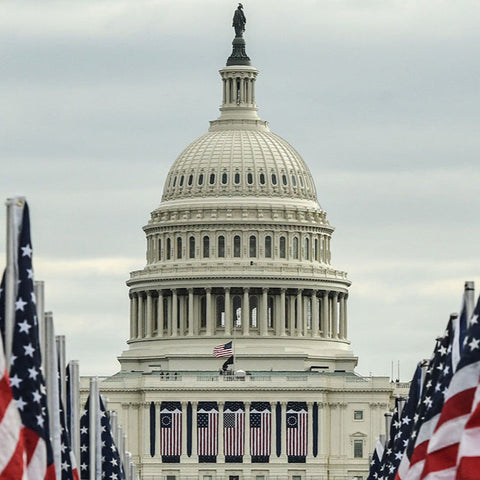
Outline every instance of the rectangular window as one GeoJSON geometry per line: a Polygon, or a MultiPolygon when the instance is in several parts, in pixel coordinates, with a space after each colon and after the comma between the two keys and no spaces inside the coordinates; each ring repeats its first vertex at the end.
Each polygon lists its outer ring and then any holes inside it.
{"type": "Polygon", "coordinates": [[[354,413],[354,420],[363,420],[363,411],[361,410],[355,410],[354,413]]]}
{"type": "Polygon", "coordinates": [[[354,458],[363,458],[363,440],[354,440],[354,458]]]}

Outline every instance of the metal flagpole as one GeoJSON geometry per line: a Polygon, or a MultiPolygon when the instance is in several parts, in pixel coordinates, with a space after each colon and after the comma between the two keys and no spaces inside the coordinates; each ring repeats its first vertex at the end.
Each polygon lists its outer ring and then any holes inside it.
{"type": "Polygon", "coordinates": [[[79,375],[79,364],[78,360],[72,360],[70,363],[70,400],[71,410],[70,414],[71,416],[70,421],[72,450],[77,461],[80,462],[80,406],[79,383],[80,382],[79,375]]]}
{"type": "Polygon", "coordinates": [[[18,266],[17,258],[18,252],[18,242],[23,213],[23,209],[25,202],[25,197],[14,197],[6,200],[7,211],[6,246],[5,296],[5,349],[6,365],[9,367],[12,348],[13,334],[15,318],[15,305],[17,292],[18,266]]]}

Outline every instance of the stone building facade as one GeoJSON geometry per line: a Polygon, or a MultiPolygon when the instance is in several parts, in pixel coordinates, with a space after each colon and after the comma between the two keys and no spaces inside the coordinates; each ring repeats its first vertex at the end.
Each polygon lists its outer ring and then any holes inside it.
{"type": "Polygon", "coordinates": [[[331,264],[331,242],[333,229],[318,201],[314,181],[304,160],[289,143],[271,132],[267,123],[258,117],[255,93],[258,72],[246,57],[237,63],[234,54],[220,71],[223,88],[219,119],[210,122],[209,131],[189,145],[173,163],[166,180],[160,205],[153,211],[145,230],[147,245],[145,268],[132,272],[128,283],[131,306],[129,347],[120,355],[121,372],[102,381],[101,388],[128,434],[128,444],[143,480],[224,479],[286,480],[367,478],[370,452],[384,427],[383,419],[394,395],[404,391],[385,377],[361,377],[353,371],[357,363],[348,339],[348,275],[331,264]],[[206,412],[215,412],[214,456],[200,450],[206,412]],[[262,431],[269,448],[260,456],[254,438],[260,405],[268,420],[268,431],[262,431]],[[231,412],[244,412],[235,419],[241,423],[235,454],[229,451],[226,438],[231,412]],[[234,364],[221,369],[226,357],[216,358],[212,353],[215,346],[232,343],[234,364]],[[176,451],[168,451],[165,434],[177,422],[176,451]],[[292,422],[298,434],[302,420],[302,451],[292,451],[292,422]]]}

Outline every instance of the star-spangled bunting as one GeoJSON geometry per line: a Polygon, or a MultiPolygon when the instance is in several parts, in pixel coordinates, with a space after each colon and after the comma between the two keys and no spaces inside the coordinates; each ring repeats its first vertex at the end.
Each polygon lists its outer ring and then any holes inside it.
{"type": "MultiPolygon", "coordinates": [[[[101,459],[102,479],[109,480],[124,480],[125,476],[120,457],[111,432],[110,422],[101,397],[99,395],[99,405],[100,425],[101,431],[100,435],[101,445],[101,459]]],[[[90,469],[89,448],[89,422],[90,414],[94,414],[90,410],[90,396],[86,402],[84,410],[80,420],[80,479],[89,480],[90,469]]]]}
{"type": "MultiPolygon", "coordinates": [[[[41,366],[41,357],[34,289],[32,258],[33,251],[30,235],[30,225],[28,204],[24,203],[22,221],[19,235],[17,259],[17,292],[15,304],[15,321],[13,330],[12,349],[10,361],[10,378],[13,396],[20,414],[23,427],[27,457],[27,474],[29,478],[54,480],[55,476],[55,469],[49,435],[48,416],[45,384],[41,366]]],[[[4,320],[4,309],[1,316],[4,320]]]]}

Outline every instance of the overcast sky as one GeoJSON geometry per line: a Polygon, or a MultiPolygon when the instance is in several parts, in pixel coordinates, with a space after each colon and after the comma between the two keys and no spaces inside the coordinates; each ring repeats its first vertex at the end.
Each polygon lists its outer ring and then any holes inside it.
{"type": "MultiPolygon", "coordinates": [[[[431,355],[435,337],[443,332],[450,313],[459,310],[465,280],[475,280],[480,288],[480,91],[480,1],[363,0],[337,1],[245,0],[247,51],[258,70],[257,97],[261,119],[268,120],[272,131],[287,139],[302,155],[315,177],[319,201],[336,229],[332,243],[332,263],[348,272],[352,283],[349,300],[349,334],[361,374],[390,375],[392,361],[400,361],[402,380],[410,379],[416,361],[431,355]]],[[[67,357],[80,360],[81,374],[112,374],[120,368],[116,358],[126,347],[129,311],[127,281],[130,271],[145,265],[145,241],[142,227],[160,201],[167,170],[184,147],[207,130],[209,121],[217,118],[221,95],[220,70],[230,53],[233,34],[230,21],[237,2],[222,0],[111,0],[4,2],[0,3],[0,196],[25,195],[30,203],[36,279],[46,281],[46,308],[54,313],[57,334],[67,335],[67,357]]],[[[5,234],[0,234],[0,251],[5,249],[5,234]]],[[[5,226],[5,210],[1,209],[0,224],[5,226]]]]}

